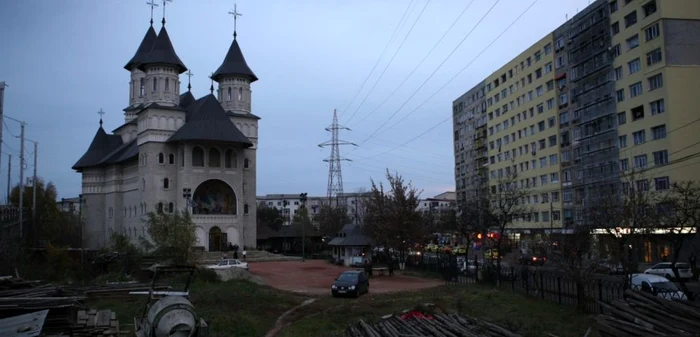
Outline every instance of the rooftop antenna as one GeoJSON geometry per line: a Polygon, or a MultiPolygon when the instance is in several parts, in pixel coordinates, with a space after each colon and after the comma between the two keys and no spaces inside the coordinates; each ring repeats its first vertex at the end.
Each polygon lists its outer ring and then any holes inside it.
{"type": "Polygon", "coordinates": [[[237,6],[235,2],[233,11],[229,11],[228,14],[232,15],[234,20],[234,31],[233,36],[234,34],[234,40],[237,36],[237,17],[242,15],[241,13],[237,12],[237,6]]]}
{"type": "Polygon", "coordinates": [[[145,3],[151,7],[151,15],[150,24],[153,25],[153,19],[154,7],[158,7],[159,5],[157,4],[152,0],[148,1],[145,3]]]}
{"type": "Polygon", "coordinates": [[[166,21],[165,18],[165,14],[166,6],[168,2],[172,2],[174,0],[162,0],[163,2],[163,14],[162,25],[164,26],[166,21]]]}
{"type": "Polygon", "coordinates": [[[100,114],[100,120],[99,122],[101,128],[103,124],[103,116],[107,113],[102,110],[104,109],[100,109],[97,113],[99,116],[100,114]]]}
{"type": "Polygon", "coordinates": [[[188,91],[191,91],[191,77],[195,75],[189,70],[186,73],[186,74],[188,77],[188,87],[187,85],[188,91]]]}

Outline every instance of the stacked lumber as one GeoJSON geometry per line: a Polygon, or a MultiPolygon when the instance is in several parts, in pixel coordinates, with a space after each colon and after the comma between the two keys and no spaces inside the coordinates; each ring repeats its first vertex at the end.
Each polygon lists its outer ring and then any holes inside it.
{"type": "MultiPolygon", "coordinates": [[[[90,286],[72,287],[69,291],[81,294],[89,298],[98,298],[102,299],[109,298],[115,298],[134,297],[129,295],[130,292],[143,291],[149,291],[151,284],[145,283],[136,283],[131,282],[127,283],[120,283],[90,286]]],[[[163,285],[161,286],[154,286],[153,289],[157,291],[160,290],[170,290],[171,287],[163,285]]]]}
{"type": "Polygon", "coordinates": [[[71,328],[71,336],[76,337],[118,337],[120,333],[119,328],[119,323],[116,318],[116,313],[109,310],[96,310],[84,310],[78,311],[76,324],[71,328]]]}
{"type": "Polygon", "coordinates": [[[383,317],[381,321],[376,324],[370,324],[362,320],[357,324],[349,326],[345,332],[345,337],[394,337],[405,336],[420,337],[445,336],[454,337],[458,336],[479,337],[521,337],[521,335],[494,324],[467,316],[455,314],[436,314],[427,316],[416,316],[404,317],[392,315],[383,317]]]}
{"type": "Polygon", "coordinates": [[[650,336],[700,337],[700,304],[686,300],[666,299],[640,292],[628,290],[625,293],[626,300],[616,300],[607,304],[598,301],[604,312],[596,317],[597,324],[601,337],[650,336]]]}

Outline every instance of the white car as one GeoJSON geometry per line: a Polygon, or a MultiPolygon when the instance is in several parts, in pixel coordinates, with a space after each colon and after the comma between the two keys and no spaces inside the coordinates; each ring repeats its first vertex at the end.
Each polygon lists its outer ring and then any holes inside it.
{"type": "MultiPolygon", "coordinates": [[[[659,263],[644,271],[645,274],[649,274],[661,276],[666,278],[670,280],[675,278],[675,275],[672,269],[672,263],[668,262],[662,262],[664,263],[659,263]]],[[[676,266],[678,270],[680,278],[686,280],[690,280],[693,275],[689,264],[685,263],[678,263],[677,261],[676,266]]]]}
{"type": "Polygon", "coordinates": [[[218,264],[210,265],[206,266],[207,269],[220,269],[241,268],[247,270],[249,269],[248,264],[247,262],[242,262],[236,259],[222,259],[218,264]]]}
{"type": "Polygon", "coordinates": [[[664,277],[650,274],[632,274],[631,281],[632,289],[648,293],[666,299],[671,299],[688,300],[687,296],[680,290],[676,286],[676,285],[664,277]]]}

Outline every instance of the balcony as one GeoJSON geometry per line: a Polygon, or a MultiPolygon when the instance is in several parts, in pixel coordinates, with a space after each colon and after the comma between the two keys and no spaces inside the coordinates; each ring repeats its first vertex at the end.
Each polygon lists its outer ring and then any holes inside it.
{"type": "Polygon", "coordinates": [[[232,224],[238,222],[238,215],[234,214],[195,214],[190,216],[195,225],[212,224],[232,224]]]}

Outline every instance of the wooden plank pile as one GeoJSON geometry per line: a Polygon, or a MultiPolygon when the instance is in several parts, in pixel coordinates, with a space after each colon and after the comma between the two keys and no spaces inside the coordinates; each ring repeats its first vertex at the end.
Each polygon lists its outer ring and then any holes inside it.
{"type": "Polygon", "coordinates": [[[357,324],[349,326],[345,332],[345,337],[401,337],[405,336],[418,337],[433,337],[431,336],[450,337],[464,336],[471,337],[521,337],[521,335],[494,324],[467,316],[455,314],[435,314],[431,316],[415,317],[408,317],[402,318],[401,316],[391,315],[383,317],[377,324],[370,324],[362,320],[357,324]]]}
{"type": "Polygon", "coordinates": [[[604,312],[596,317],[597,326],[601,337],[651,336],[700,337],[700,303],[675,299],[671,300],[662,298],[641,292],[627,290],[625,294],[626,300],[616,300],[607,304],[598,301],[604,312]]]}
{"type": "Polygon", "coordinates": [[[96,310],[84,310],[78,311],[76,324],[71,328],[71,336],[76,337],[118,337],[120,333],[119,327],[119,323],[116,318],[116,313],[109,310],[96,310]]]}

